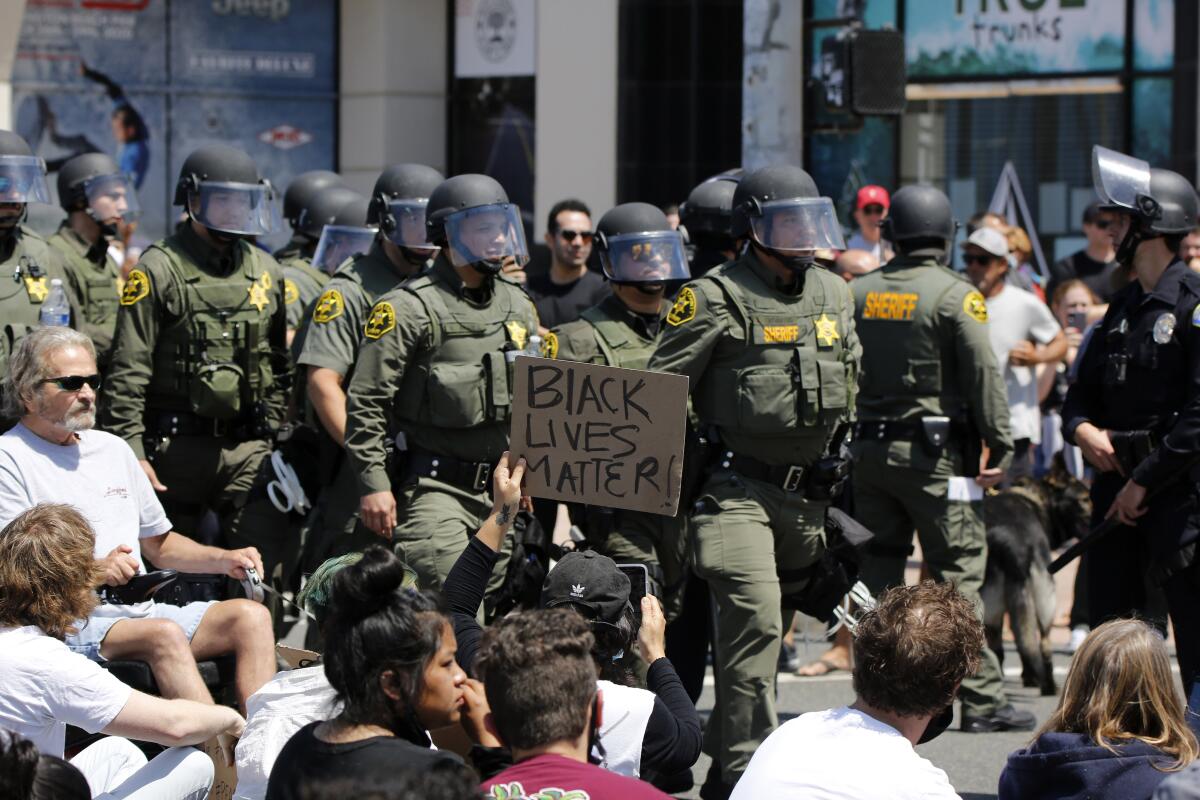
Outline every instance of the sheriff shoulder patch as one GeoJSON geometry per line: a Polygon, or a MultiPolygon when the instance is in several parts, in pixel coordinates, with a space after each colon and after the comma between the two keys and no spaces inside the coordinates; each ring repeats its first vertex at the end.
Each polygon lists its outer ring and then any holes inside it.
{"type": "Polygon", "coordinates": [[[298,288],[292,280],[284,278],[284,294],[285,304],[289,305],[293,304],[299,300],[299,293],[298,288]]]}
{"type": "Polygon", "coordinates": [[[382,301],[374,306],[364,327],[364,335],[370,339],[378,339],[388,332],[394,329],[396,324],[396,317],[394,308],[390,302],[382,301]]]}
{"type": "Polygon", "coordinates": [[[559,343],[557,335],[553,332],[547,332],[543,339],[542,348],[542,354],[544,358],[556,359],[559,351],[559,343]]]}
{"type": "Polygon", "coordinates": [[[120,305],[131,306],[149,295],[150,284],[147,274],[141,270],[136,268],[131,270],[123,286],[120,297],[120,305]]]}
{"type": "Polygon", "coordinates": [[[319,298],[313,312],[314,323],[325,324],[342,315],[344,311],[344,301],[340,292],[336,289],[327,289],[319,298]]]}
{"type": "Polygon", "coordinates": [[[667,316],[667,322],[673,326],[680,326],[695,318],[697,310],[697,302],[694,291],[691,287],[684,287],[677,297],[675,302],[667,316]]]}
{"type": "Polygon", "coordinates": [[[972,290],[964,297],[963,304],[963,309],[967,314],[980,323],[986,323],[988,320],[988,314],[985,300],[980,292],[972,290]]]}

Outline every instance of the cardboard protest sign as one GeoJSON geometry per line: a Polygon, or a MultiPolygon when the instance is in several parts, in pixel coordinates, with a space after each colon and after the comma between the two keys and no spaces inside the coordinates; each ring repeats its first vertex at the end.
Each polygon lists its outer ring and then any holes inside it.
{"type": "Polygon", "coordinates": [[[214,764],[214,780],[208,795],[210,800],[232,800],[236,790],[237,782],[236,766],[226,764],[224,756],[218,744],[217,738],[213,737],[202,745],[203,752],[211,758],[214,764]]]}
{"type": "Polygon", "coordinates": [[[675,516],[678,509],[684,450],[688,378],[684,376],[521,356],[515,362],[511,450],[514,457],[524,456],[528,464],[525,476],[526,490],[531,496],[675,516]]]}

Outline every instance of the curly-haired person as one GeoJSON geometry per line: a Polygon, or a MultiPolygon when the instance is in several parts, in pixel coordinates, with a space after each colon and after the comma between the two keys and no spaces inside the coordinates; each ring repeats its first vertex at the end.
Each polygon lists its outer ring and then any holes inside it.
{"type": "Polygon", "coordinates": [[[732,800],[769,797],[906,798],[958,798],[944,772],[916,753],[913,746],[937,734],[963,679],[977,670],[984,634],[971,603],[951,584],[925,581],[918,585],[892,588],[881,596],[875,609],[865,614],[855,633],[853,681],[856,697],[852,705],[805,714],[782,725],[758,748],[732,795],[732,800]]]}

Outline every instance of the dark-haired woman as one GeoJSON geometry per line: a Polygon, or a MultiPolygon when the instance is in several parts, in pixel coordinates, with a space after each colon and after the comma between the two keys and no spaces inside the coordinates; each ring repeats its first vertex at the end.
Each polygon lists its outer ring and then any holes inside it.
{"type": "Polygon", "coordinates": [[[389,775],[399,769],[466,769],[458,755],[433,749],[426,731],[460,722],[473,690],[455,659],[457,648],[453,630],[433,596],[402,586],[406,574],[403,563],[386,548],[375,546],[367,550],[359,563],[341,570],[334,579],[325,631],[324,671],[343,711],[335,718],[302,727],[286,744],[272,768],[266,800],[299,800],[303,787],[316,781],[389,775]]]}

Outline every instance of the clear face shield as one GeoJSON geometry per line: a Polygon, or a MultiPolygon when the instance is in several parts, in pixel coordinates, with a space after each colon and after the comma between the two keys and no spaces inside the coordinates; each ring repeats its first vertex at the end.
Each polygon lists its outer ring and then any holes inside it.
{"type": "Polygon", "coordinates": [[[1150,165],[1146,162],[1104,147],[1097,145],[1093,147],[1092,175],[1095,189],[1100,200],[1105,205],[1116,206],[1136,212],[1140,211],[1139,198],[1150,197],[1150,165]]]}
{"type": "Polygon", "coordinates": [[[812,255],[818,250],[844,250],[845,245],[841,229],[832,201],[827,197],[814,198],[799,198],[771,201],[761,204],[761,215],[751,217],[751,233],[754,240],[762,247],[790,256],[803,256],[812,255]]]}
{"type": "Polygon", "coordinates": [[[353,256],[368,252],[377,234],[376,228],[338,225],[326,225],[323,229],[312,260],[312,266],[332,275],[340,265],[353,256]]]}
{"type": "Polygon", "coordinates": [[[50,203],[48,187],[45,178],[45,165],[41,158],[33,156],[24,156],[2,155],[0,159],[0,203],[8,204],[17,203],[23,204],[32,202],[50,203]]]}
{"type": "Polygon", "coordinates": [[[690,277],[686,249],[682,236],[676,231],[652,231],[606,237],[599,253],[604,273],[613,283],[646,284],[657,284],[678,280],[685,280],[690,277]]]}
{"type": "Polygon", "coordinates": [[[515,204],[507,203],[475,207],[452,213],[446,217],[444,225],[448,245],[447,254],[451,264],[456,267],[474,266],[484,272],[495,274],[509,262],[522,266],[529,261],[519,209],[515,204]]]}
{"type": "Polygon", "coordinates": [[[387,238],[398,246],[416,250],[435,252],[438,248],[429,242],[425,220],[425,214],[428,201],[427,197],[413,199],[396,199],[388,201],[388,210],[395,222],[395,228],[387,234],[387,238]]]}
{"type": "Polygon", "coordinates": [[[94,220],[102,224],[115,224],[119,222],[131,222],[139,218],[141,212],[135,188],[126,175],[107,175],[92,178],[85,182],[84,191],[88,205],[88,211],[94,220]]]}
{"type": "Polygon", "coordinates": [[[246,236],[257,236],[266,234],[275,229],[278,216],[274,207],[274,195],[269,186],[264,184],[229,183],[219,182],[202,182],[197,190],[190,191],[188,197],[190,215],[207,228],[230,234],[246,236]]]}

